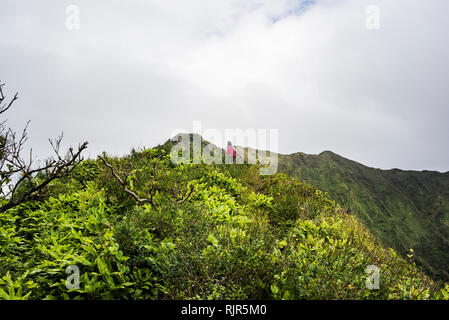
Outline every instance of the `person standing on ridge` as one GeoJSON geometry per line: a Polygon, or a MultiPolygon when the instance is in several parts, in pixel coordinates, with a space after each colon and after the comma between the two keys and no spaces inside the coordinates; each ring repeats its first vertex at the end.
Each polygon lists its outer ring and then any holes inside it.
{"type": "Polygon", "coordinates": [[[227,149],[226,154],[228,155],[232,155],[233,161],[233,163],[236,163],[236,150],[234,146],[233,148],[231,141],[228,141],[227,145],[227,149]]]}

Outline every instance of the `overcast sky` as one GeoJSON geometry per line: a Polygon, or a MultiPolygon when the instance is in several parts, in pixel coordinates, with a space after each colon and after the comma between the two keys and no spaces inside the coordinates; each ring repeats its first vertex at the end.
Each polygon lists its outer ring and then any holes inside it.
{"type": "Polygon", "coordinates": [[[18,130],[30,119],[30,144],[41,158],[48,154],[48,139],[64,131],[66,143],[75,144],[86,139],[90,143],[88,155],[93,156],[104,150],[117,155],[127,153],[132,147],[149,146],[164,142],[176,128],[192,129],[193,120],[201,120],[203,128],[279,129],[279,152],[284,153],[302,152],[313,153],[329,150],[372,167],[449,171],[449,40],[449,0],[307,0],[193,0],[87,1],[0,0],[0,80],[7,83],[3,90],[10,95],[19,90],[19,99],[8,115],[8,124],[18,130]],[[379,8],[379,29],[372,29],[372,11],[366,12],[368,4],[379,8]],[[79,7],[79,29],[70,29],[73,15],[70,4],[79,7]]]}

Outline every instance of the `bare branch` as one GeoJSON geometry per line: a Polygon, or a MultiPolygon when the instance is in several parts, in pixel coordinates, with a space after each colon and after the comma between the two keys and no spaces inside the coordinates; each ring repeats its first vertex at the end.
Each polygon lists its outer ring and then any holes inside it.
{"type": "MultiPolygon", "coordinates": [[[[22,156],[23,151],[28,139],[27,131],[30,122],[29,120],[19,136],[13,130],[5,127],[6,119],[0,123],[0,198],[7,201],[0,207],[0,212],[3,212],[25,202],[32,200],[40,199],[45,195],[44,188],[54,180],[68,175],[82,160],[81,154],[87,147],[87,141],[79,146],[77,152],[73,153],[73,148],[70,148],[65,157],[61,155],[60,150],[62,135],[54,140],[50,140],[56,159],[52,157],[46,160],[45,165],[37,167],[33,164],[33,156],[31,148],[26,161],[22,156]],[[35,177],[41,173],[40,179],[35,177]]],[[[10,109],[13,104],[18,98],[17,92],[10,101],[4,104],[5,96],[3,90],[4,84],[0,83],[0,115],[10,109]]]]}
{"type": "Polygon", "coordinates": [[[195,186],[191,185],[189,193],[181,200],[177,202],[177,204],[181,204],[188,200],[193,193],[194,191],[194,187],[195,186]]]}
{"type": "Polygon", "coordinates": [[[87,147],[88,143],[85,142],[78,147],[78,151],[70,157],[66,159],[62,159],[61,161],[49,161],[46,166],[33,169],[31,169],[31,164],[21,168],[22,177],[16,182],[10,186],[8,194],[9,196],[9,202],[0,207],[0,212],[3,212],[25,202],[42,198],[43,194],[39,193],[50,183],[56,179],[64,177],[71,173],[82,160],[81,154],[87,147]],[[31,188],[18,197],[15,197],[16,192],[25,180],[29,181],[31,188]],[[43,181],[37,181],[34,179],[34,175],[41,172],[45,172],[47,174],[43,181]]]}
{"type": "Polygon", "coordinates": [[[0,82],[0,114],[4,113],[5,112],[9,109],[10,109],[12,105],[18,98],[18,93],[15,94],[13,98],[14,99],[11,99],[9,103],[4,105],[1,105],[5,99],[5,97],[3,93],[3,89],[2,88],[4,84],[1,84],[0,82]]]}
{"type": "MultiPolygon", "coordinates": [[[[150,189],[149,190],[149,198],[141,198],[134,192],[128,189],[127,184],[127,179],[128,175],[122,171],[121,173],[126,175],[124,179],[120,176],[111,164],[107,161],[105,157],[101,156],[97,157],[102,160],[106,167],[109,168],[112,174],[119,183],[124,191],[132,196],[137,202],[142,203],[150,203],[154,207],[156,207],[156,204],[154,200],[154,193],[156,189],[157,171],[157,166],[160,161],[166,156],[166,153],[163,153],[154,159],[153,166],[153,175],[150,189]]],[[[192,185],[187,195],[182,199],[176,202],[177,204],[181,204],[187,201],[191,196],[195,190],[193,185],[192,185]]],[[[135,168],[133,164],[130,164],[131,167],[135,168]]]]}
{"type": "Polygon", "coordinates": [[[106,167],[108,167],[113,175],[118,181],[122,187],[123,190],[127,193],[131,195],[134,199],[140,203],[151,203],[153,206],[154,204],[152,200],[153,199],[142,199],[135,193],[127,188],[126,183],[126,179],[124,180],[116,173],[112,165],[108,163],[106,159],[102,156],[98,156],[103,162],[104,163],[106,167]]]}

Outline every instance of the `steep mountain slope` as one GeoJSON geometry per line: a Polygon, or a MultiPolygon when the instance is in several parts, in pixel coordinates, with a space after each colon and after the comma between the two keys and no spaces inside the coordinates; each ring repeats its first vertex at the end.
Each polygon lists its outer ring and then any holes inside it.
{"type": "Polygon", "coordinates": [[[449,299],[449,285],[442,289],[410,261],[385,248],[355,216],[348,214],[316,188],[284,174],[261,176],[257,165],[243,165],[174,164],[169,151],[172,145],[137,151],[120,158],[103,155],[102,159],[86,160],[67,177],[49,186],[47,200],[27,203],[0,214],[0,299],[304,299],[449,299]],[[367,286],[368,272],[374,267],[379,269],[380,283],[377,289],[367,286]],[[67,267],[78,270],[80,283],[76,286],[67,287],[67,267]]]}
{"type": "Polygon", "coordinates": [[[279,155],[279,170],[313,185],[326,192],[342,206],[357,215],[378,238],[386,245],[394,248],[404,255],[408,253],[411,247],[415,252],[417,261],[434,277],[448,279],[449,250],[449,174],[429,171],[403,171],[398,169],[388,170],[383,170],[371,168],[345,158],[326,150],[318,155],[310,155],[302,153],[296,153],[289,155],[279,155]]]}

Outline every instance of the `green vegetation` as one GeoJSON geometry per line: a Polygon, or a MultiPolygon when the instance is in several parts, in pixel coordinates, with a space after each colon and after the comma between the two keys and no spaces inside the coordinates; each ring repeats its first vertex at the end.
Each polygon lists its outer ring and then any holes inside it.
{"type": "Polygon", "coordinates": [[[280,155],[279,170],[307,182],[328,193],[330,197],[359,218],[385,246],[393,247],[405,258],[411,247],[414,251],[416,260],[433,278],[448,280],[449,252],[449,173],[405,171],[396,169],[390,170],[383,170],[366,167],[356,162],[346,159],[331,152],[327,151],[317,155],[310,155],[299,153],[288,155],[280,155]]]}
{"type": "Polygon", "coordinates": [[[0,298],[5,299],[436,299],[449,297],[449,287],[441,288],[414,265],[412,252],[406,260],[391,249],[385,248],[355,216],[349,214],[316,188],[283,174],[260,176],[257,165],[174,165],[166,155],[171,147],[167,145],[136,151],[122,158],[105,158],[120,176],[128,190],[134,193],[141,202],[125,191],[110,169],[100,160],[85,160],[67,176],[53,181],[47,188],[47,197],[42,201],[30,201],[0,213],[0,298]],[[366,267],[374,265],[380,268],[380,290],[366,289],[366,267]],[[67,268],[72,265],[78,266],[80,273],[80,287],[66,288],[67,268]]]}

